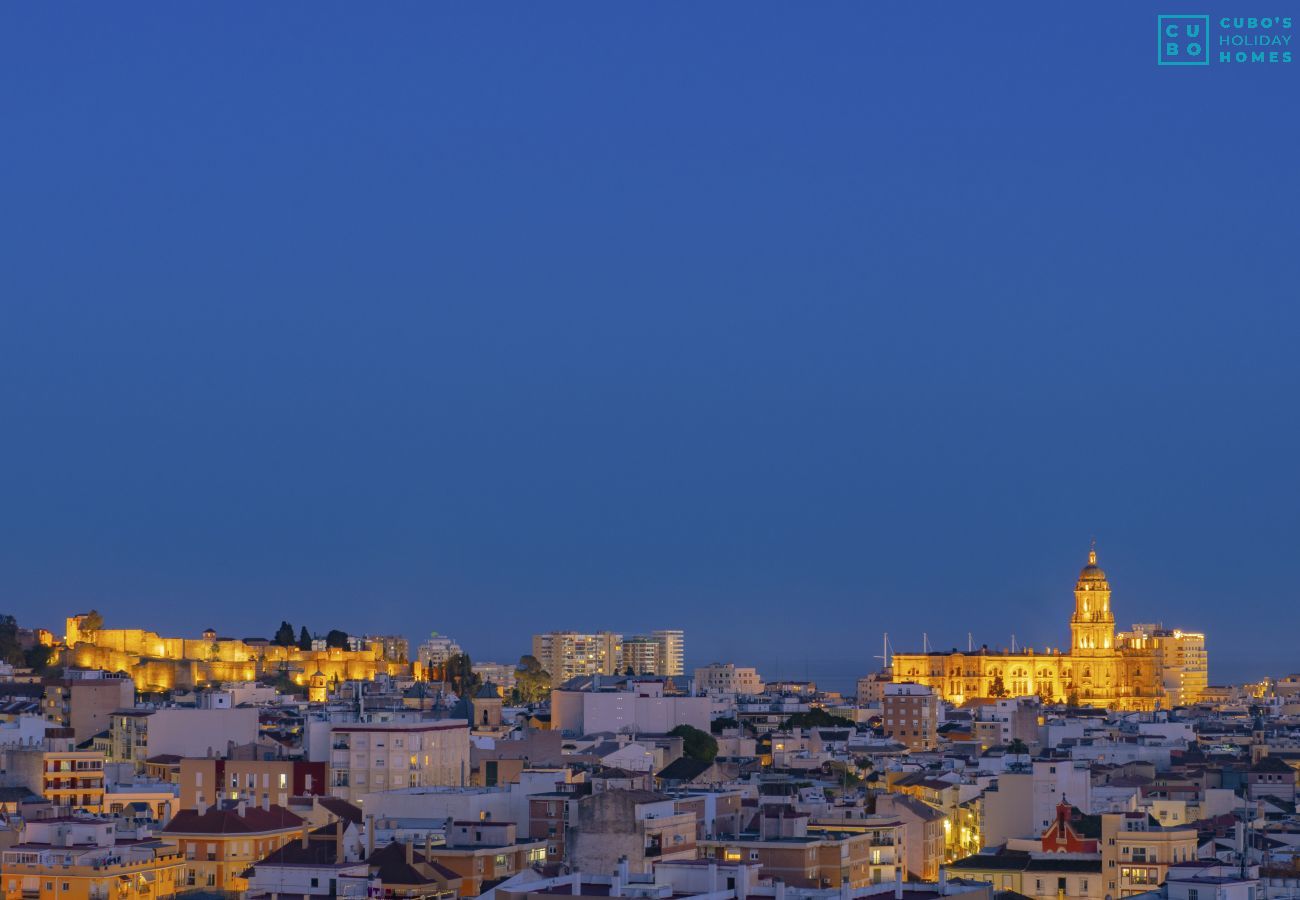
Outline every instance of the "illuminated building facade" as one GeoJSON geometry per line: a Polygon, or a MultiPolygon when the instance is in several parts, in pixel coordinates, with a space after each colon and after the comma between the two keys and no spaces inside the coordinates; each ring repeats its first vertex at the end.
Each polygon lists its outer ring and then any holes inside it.
{"type": "Polygon", "coordinates": [[[246,682],[268,675],[285,674],[301,685],[307,685],[312,675],[320,671],[331,685],[350,680],[372,680],[379,674],[409,674],[409,664],[388,660],[384,643],[376,640],[358,651],[335,648],[305,651],[295,646],[277,646],[266,641],[223,638],[208,630],[201,639],[171,638],[144,629],[101,629],[88,632],[82,628],[84,616],[68,617],[62,663],[69,667],[127,673],[134,680],[136,691],[155,691],[187,688],[223,681],[246,682]]]}
{"type": "Polygon", "coordinates": [[[1067,702],[1123,710],[1146,710],[1196,701],[1205,687],[1208,668],[1204,635],[1149,626],[1135,626],[1132,631],[1117,634],[1111,603],[1111,587],[1093,549],[1074,586],[1075,606],[1070,621],[1070,648],[1036,652],[1031,648],[1016,652],[982,650],[894,654],[891,674],[894,682],[913,682],[930,686],[946,700],[959,704],[969,699],[1037,695],[1046,702],[1067,702]]]}

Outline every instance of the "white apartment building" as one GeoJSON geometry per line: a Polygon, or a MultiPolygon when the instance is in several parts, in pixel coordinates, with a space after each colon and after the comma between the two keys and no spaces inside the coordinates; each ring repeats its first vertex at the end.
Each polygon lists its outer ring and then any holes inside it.
{"type": "Polygon", "coordinates": [[[680,676],[684,675],[685,644],[684,631],[679,629],[653,630],[651,637],[660,644],[660,671],[655,674],[669,676],[680,676]]]}
{"type": "Polygon", "coordinates": [[[461,646],[451,637],[435,633],[420,645],[417,651],[416,660],[419,666],[426,669],[431,666],[441,665],[453,656],[463,653],[461,646]]]}
{"type": "Polygon", "coordinates": [[[255,707],[239,708],[172,708],[120,710],[112,715],[110,733],[111,740],[109,762],[133,762],[138,768],[151,757],[165,754],[196,757],[225,754],[230,744],[241,745],[255,742],[259,733],[259,711],[255,707]]]}
{"type": "Polygon", "coordinates": [[[739,667],[732,663],[721,664],[716,663],[708,666],[696,668],[694,672],[694,688],[696,692],[714,694],[739,695],[757,695],[763,693],[764,685],[757,670],[752,667],[739,667]]]}
{"type": "Polygon", "coordinates": [[[330,793],[347,801],[373,792],[416,787],[465,785],[469,778],[469,726],[465,720],[438,720],[432,721],[336,724],[331,728],[330,747],[330,793]]]}
{"type": "Polygon", "coordinates": [[[708,732],[711,722],[712,700],[707,697],[665,695],[661,680],[629,680],[626,689],[612,690],[570,691],[556,690],[552,692],[552,727],[557,730],[580,735],[604,732],[661,735],[680,725],[689,725],[708,732]]]}

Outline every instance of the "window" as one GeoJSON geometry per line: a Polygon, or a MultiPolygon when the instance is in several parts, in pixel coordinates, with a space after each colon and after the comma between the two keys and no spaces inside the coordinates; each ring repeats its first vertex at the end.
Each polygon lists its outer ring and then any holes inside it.
{"type": "Polygon", "coordinates": [[[1199,900],[1199,893],[1198,889],[1193,888],[1189,888],[1187,894],[1187,900],[1199,900]]]}

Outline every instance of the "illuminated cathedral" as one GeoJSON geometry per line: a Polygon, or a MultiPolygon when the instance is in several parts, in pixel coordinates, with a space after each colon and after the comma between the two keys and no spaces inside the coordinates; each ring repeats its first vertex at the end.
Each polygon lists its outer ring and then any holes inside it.
{"type": "Polygon", "coordinates": [[[892,681],[925,684],[949,701],[959,704],[971,699],[1028,696],[1037,696],[1049,703],[1067,703],[1123,710],[1146,710],[1196,703],[1207,684],[1207,660],[1204,635],[1153,625],[1134,625],[1131,631],[1116,634],[1110,586],[1105,573],[1098,565],[1094,546],[1074,588],[1075,606],[1070,621],[1070,649],[1003,651],[980,650],[894,654],[892,662],[892,681]]]}

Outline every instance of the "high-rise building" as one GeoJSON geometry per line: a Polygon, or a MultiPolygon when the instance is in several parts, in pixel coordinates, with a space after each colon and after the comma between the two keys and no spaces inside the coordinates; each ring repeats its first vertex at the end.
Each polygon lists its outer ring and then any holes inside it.
{"type": "Polygon", "coordinates": [[[572,678],[595,675],[617,675],[622,658],[622,636],[611,632],[588,634],[569,631],[557,631],[532,636],[533,655],[550,675],[553,684],[558,685],[572,678]]]}
{"type": "Polygon", "coordinates": [[[634,675],[661,675],[661,643],[653,637],[639,635],[624,638],[622,643],[621,668],[625,673],[629,668],[634,675]]]}
{"type": "Polygon", "coordinates": [[[651,637],[660,644],[660,670],[656,674],[668,676],[680,676],[684,674],[684,631],[679,629],[654,630],[651,637]]]}

